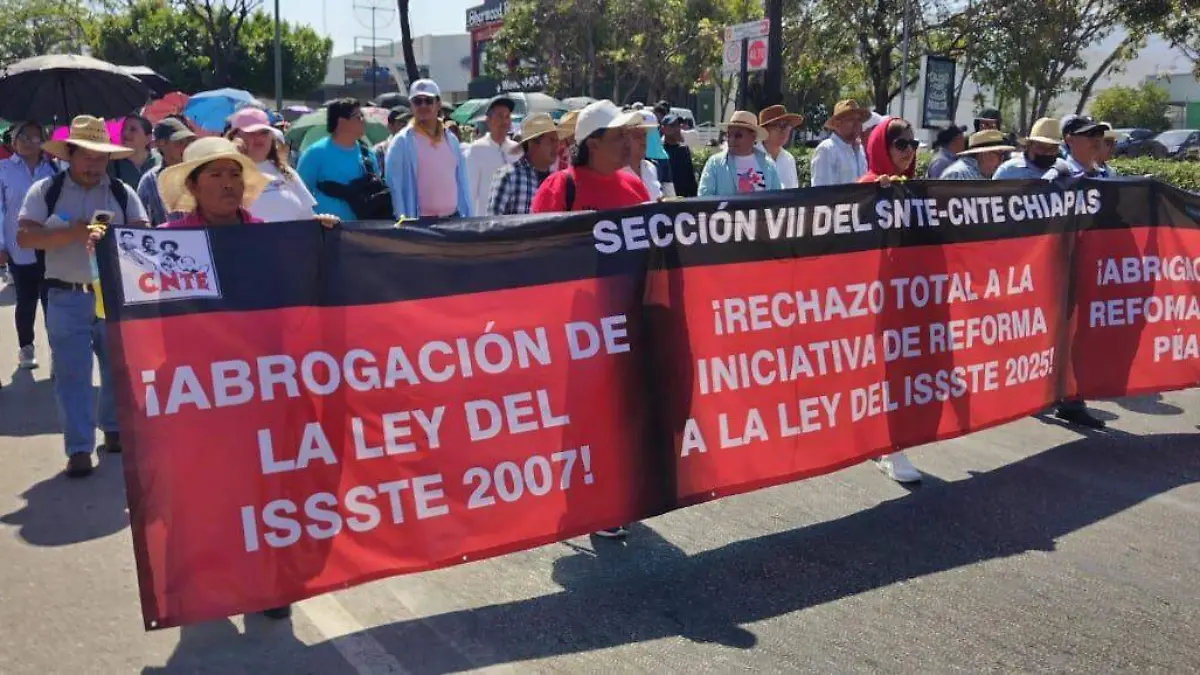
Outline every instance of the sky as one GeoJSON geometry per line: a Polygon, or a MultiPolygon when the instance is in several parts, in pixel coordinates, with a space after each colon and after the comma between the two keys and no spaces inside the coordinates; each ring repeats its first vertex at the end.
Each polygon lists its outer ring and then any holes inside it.
{"type": "MultiPolygon", "coordinates": [[[[387,41],[399,40],[399,24],[395,12],[396,0],[279,0],[282,19],[309,24],[318,32],[333,38],[335,56],[355,51],[357,37],[359,47],[369,44],[371,11],[353,8],[373,5],[393,11],[376,13],[377,25],[376,34],[387,41]]],[[[410,0],[410,18],[414,36],[430,34],[452,34],[465,32],[465,12],[470,7],[483,4],[483,0],[410,0]]],[[[264,0],[263,9],[273,12],[273,0],[264,0]]]]}

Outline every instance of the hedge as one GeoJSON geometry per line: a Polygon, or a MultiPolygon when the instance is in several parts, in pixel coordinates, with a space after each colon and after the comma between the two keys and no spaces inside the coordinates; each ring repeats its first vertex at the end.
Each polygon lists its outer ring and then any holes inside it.
{"type": "MultiPolygon", "coordinates": [[[[1109,163],[1119,174],[1129,176],[1152,175],[1165,183],[1200,194],[1200,162],[1159,160],[1148,158],[1116,158],[1109,163]]],[[[796,156],[800,186],[807,186],[810,182],[811,176],[810,169],[811,165],[810,152],[807,148],[794,148],[790,151],[796,156]]],[[[716,152],[717,148],[705,148],[693,151],[693,162],[698,178],[707,159],[716,152]]],[[[923,175],[928,162],[932,159],[932,153],[922,152],[918,157],[918,175],[923,175]]]]}

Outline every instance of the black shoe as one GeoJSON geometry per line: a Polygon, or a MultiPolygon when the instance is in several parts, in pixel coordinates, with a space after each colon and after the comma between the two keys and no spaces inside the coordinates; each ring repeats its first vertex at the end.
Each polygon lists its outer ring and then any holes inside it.
{"type": "Polygon", "coordinates": [[[1084,406],[1072,406],[1070,407],[1059,407],[1055,413],[1056,417],[1073,425],[1079,426],[1092,429],[1102,429],[1106,428],[1106,422],[1095,417],[1084,406]]]}
{"type": "Polygon", "coordinates": [[[628,534],[628,530],[623,526],[612,528],[598,531],[594,533],[596,536],[613,539],[624,539],[628,534]]]}
{"type": "Polygon", "coordinates": [[[290,618],[292,614],[292,610],[291,605],[285,605],[285,606],[264,610],[260,613],[265,617],[276,620],[284,620],[290,618]]]}
{"type": "Polygon", "coordinates": [[[120,436],[119,432],[104,432],[104,441],[102,447],[100,448],[112,454],[118,454],[122,452],[122,448],[120,440],[120,436]]]}
{"type": "Polygon", "coordinates": [[[93,471],[94,466],[92,460],[91,453],[76,453],[69,456],[65,473],[68,478],[81,478],[89,476],[93,471]]]}

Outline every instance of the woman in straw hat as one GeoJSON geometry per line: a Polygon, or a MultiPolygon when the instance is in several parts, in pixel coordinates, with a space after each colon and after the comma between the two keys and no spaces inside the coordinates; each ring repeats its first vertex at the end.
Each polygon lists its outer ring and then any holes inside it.
{"type": "Polygon", "coordinates": [[[822,186],[854,183],[868,171],[867,160],[861,141],[863,124],[871,115],[871,111],[860,107],[855,100],[844,100],[837,103],[825,126],[832,134],[817,146],[813,154],[811,166],[811,185],[815,187],[822,186]]]}
{"type": "Polygon", "coordinates": [[[971,134],[969,147],[959,152],[957,160],[943,171],[940,177],[944,180],[988,180],[993,176],[998,168],[1016,148],[1007,144],[1007,137],[1001,130],[989,129],[971,134]]]}
{"type": "Polygon", "coordinates": [[[698,196],[725,196],[782,189],[775,164],[758,145],[767,138],[767,132],[759,126],[757,116],[747,111],[736,111],[725,125],[728,149],[711,156],[703,168],[698,196]]]}
{"type": "MultiPolygon", "coordinates": [[[[159,191],[168,210],[185,214],[182,218],[165,223],[162,227],[191,227],[231,225],[267,222],[248,211],[248,207],[261,195],[270,180],[257,167],[254,161],[242,153],[232,141],[219,137],[210,137],[195,141],[185,150],[182,162],[163,171],[159,179],[159,191]]],[[[324,226],[332,228],[338,221],[336,217],[323,215],[314,217],[324,226]]]]}

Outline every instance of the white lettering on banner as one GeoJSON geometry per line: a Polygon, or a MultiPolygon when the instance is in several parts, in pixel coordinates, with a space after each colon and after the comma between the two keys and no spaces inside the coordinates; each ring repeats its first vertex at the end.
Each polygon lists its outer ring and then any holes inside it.
{"type": "Polygon", "coordinates": [[[1155,336],[1153,343],[1153,356],[1155,362],[1170,361],[1177,361],[1200,360],[1200,337],[1197,333],[1190,334],[1178,334],[1166,336],[1155,336]]]}
{"type": "MultiPolygon", "coordinates": [[[[488,322],[485,333],[477,337],[427,341],[413,352],[394,345],[384,354],[353,347],[341,354],[313,350],[298,357],[287,354],[262,355],[252,360],[224,360],[211,363],[201,375],[192,365],[179,365],[168,372],[165,406],[160,398],[159,371],[143,370],[140,375],[145,392],[145,416],[175,415],[183,411],[235,407],[259,400],[267,402],[282,398],[293,399],[305,396],[327,397],[347,388],[359,393],[500,374],[516,369],[527,370],[552,364],[549,335],[545,327],[493,333],[494,323],[488,322]]],[[[563,325],[566,347],[564,358],[579,360],[630,353],[631,345],[625,314],[601,317],[597,323],[574,321],[563,325]]]]}
{"type": "Polygon", "coordinates": [[[1200,257],[1192,259],[1182,256],[1164,258],[1156,256],[1108,258],[1097,260],[1097,269],[1096,282],[1098,286],[1164,281],[1187,282],[1200,282],[1200,257]]]}
{"type": "Polygon", "coordinates": [[[1039,306],[1012,311],[928,324],[928,354],[936,354],[970,349],[979,344],[989,346],[1046,334],[1050,331],[1043,311],[1039,306]]]}
{"type": "Polygon", "coordinates": [[[1200,321],[1200,298],[1196,295],[1177,294],[1165,296],[1134,297],[1092,301],[1089,305],[1089,327],[1125,326],[1169,322],[1200,321]]]}
{"type": "Polygon", "coordinates": [[[878,361],[874,335],[867,335],[850,338],[840,338],[771,349],[766,348],[751,352],[745,352],[724,356],[702,357],[697,360],[697,373],[700,391],[704,395],[797,381],[801,379],[851,371],[875,365],[878,361]]]}
{"type": "Polygon", "coordinates": [[[1027,220],[1098,214],[1101,208],[1101,191],[1093,189],[1023,195],[937,198],[881,199],[868,206],[855,202],[805,206],[728,208],[731,202],[719,202],[713,211],[656,212],[596,221],[592,230],[595,249],[604,254],[680,246],[714,245],[851,235],[879,230],[1006,225],[1027,220]]]}

